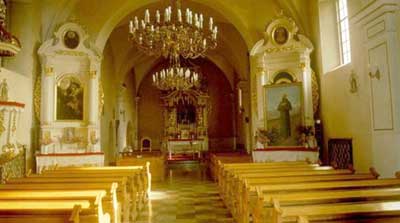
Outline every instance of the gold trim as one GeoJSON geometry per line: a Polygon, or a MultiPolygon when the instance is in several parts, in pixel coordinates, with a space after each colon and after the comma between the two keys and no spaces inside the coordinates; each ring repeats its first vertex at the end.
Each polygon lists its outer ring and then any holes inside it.
{"type": "Polygon", "coordinates": [[[312,90],[312,94],[313,110],[314,116],[317,112],[319,107],[319,101],[320,97],[319,92],[319,85],[317,76],[313,69],[312,71],[311,69],[312,73],[311,71],[312,90]]]}
{"type": "Polygon", "coordinates": [[[371,95],[372,109],[371,107],[373,121],[373,125],[374,131],[385,131],[394,130],[394,125],[393,106],[392,87],[391,79],[390,74],[390,68],[388,60],[388,46],[387,41],[385,41],[380,44],[376,45],[376,46],[369,49],[368,50],[368,59],[369,65],[371,62],[371,56],[370,52],[382,46],[386,46],[385,47],[386,68],[387,72],[390,98],[390,103],[391,123],[391,127],[389,128],[376,128],[375,123],[375,119],[374,100],[374,94],[373,85],[372,87],[373,82],[371,79],[370,84],[370,89],[371,95]]]}
{"type": "Polygon", "coordinates": [[[104,90],[103,85],[100,79],[99,81],[99,90],[98,88],[99,92],[99,96],[98,94],[99,100],[99,106],[98,104],[99,108],[98,109],[99,113],[98,115],[99,119],[100,119],[104,110],[104,90]]]}
{"type": "Polygon", "coordinates": [[[38,121],[40,121],[40,117],[41,99],[41,80],[42,78],[39,74],[36,79],[34,90],[34,108],[35,116],[38,121]]]}
{"type": "Polygon", "coordinates": [[[5,111],[0,111],[0,136],[3,134],[6,129],[4,125],[4,119],[5,111]]]}
{"type": "Polygon", "coordinates": [[[91,79],[95,79],[97,76],[97,71],[93,70],[95,71],[90,71],[88,72],[89,76],[91,79]]]}
{"type": "Polygon", "coordinates": [[[52,76],[54,73],[54,67],[45,67],[44,70],[45,76],[52,76]]]}

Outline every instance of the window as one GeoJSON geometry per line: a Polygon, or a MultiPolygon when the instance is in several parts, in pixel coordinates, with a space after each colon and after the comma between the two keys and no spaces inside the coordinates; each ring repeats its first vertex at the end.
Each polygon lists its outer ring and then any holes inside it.
{"type": "Polygon", "coordinates": [[[351,62],[351,54],[350,41],[349,24],[348,9],[347,4],[347,0],[337,0],[337,19],[339,34],[339,40],[341,59],[340,57],[341,63],[342,64],[346,64],[351,62]]]}

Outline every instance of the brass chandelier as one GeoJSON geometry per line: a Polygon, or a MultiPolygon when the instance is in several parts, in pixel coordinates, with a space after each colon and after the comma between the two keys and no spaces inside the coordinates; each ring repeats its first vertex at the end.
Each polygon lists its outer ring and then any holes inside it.
{"type": "Polygon", "coordinates": [[[159,89],[165,91],[174,91],[172,90],[184,91],[194,87],[199,87],[200,83],[199,78],[199,74],[195,71],[187,67],[177,66],[171,66],[173,67],[165,68],[158,72],[154,73],[152,77],[153,79],[153,85],[159,89]]]}
{"type": "Polygon", "coordinates": [[[150,11],[146,8],[144,18],[139,20],[136,16],[129,22],[129,28],[130,38],[141,51],[150,56],[163,56],[166,58],[175,58],[175,60],[180,57],[193,59],[201,56],[205,56],[206,50],[216,48],[217,42],[218,27],[214,25],[214,21],[212,17],[208,18],[208,23],[205,27],[205,20],[203,14],[194,13],[189,8],[182,10],[180,5],[180,1],[176,0],[175,7],[170,6],[165,9],[162,15],[158,9],[154,15],[150,15],[150,11]]]}

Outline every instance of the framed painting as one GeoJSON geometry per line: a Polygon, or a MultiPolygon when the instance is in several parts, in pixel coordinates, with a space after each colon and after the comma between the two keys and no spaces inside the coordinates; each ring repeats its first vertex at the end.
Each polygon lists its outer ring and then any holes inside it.
{"type": "Polygon", "coordinates": [[[66,76],[60,80],[57,84],[56,91],[56,120],[67,121],[82,121],[84,116],[84,88],[81,83],[79,79],[73,76],[66,76]]]}
{"type": "Polygon", "coordinates": [[[302,83],[291,83],[289,84],[278,84],[265,86],[264,96],[265,106],[264,110],[265,112],[265,126],[268,133],[269,145],[274,146],[297,146],[300,136],[298,129],[303,123],[303,98],[302,83]]]}

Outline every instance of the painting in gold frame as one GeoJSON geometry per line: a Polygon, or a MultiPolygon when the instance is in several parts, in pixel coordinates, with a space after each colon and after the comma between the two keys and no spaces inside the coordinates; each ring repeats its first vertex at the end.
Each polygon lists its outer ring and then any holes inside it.
{"type": "Polygon", "coordinates": [[[56,119],[66,121],[82,121],[84,116],[84,88],[81,83],[79,79],[74,76],[70,75],[63,78],[57,83],[56,92],[56,119]]]}

